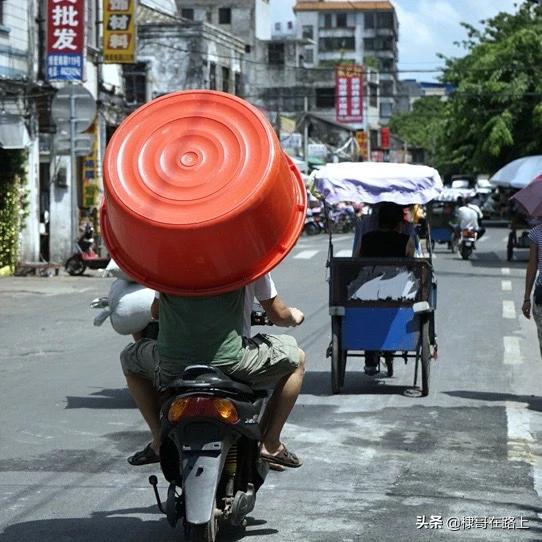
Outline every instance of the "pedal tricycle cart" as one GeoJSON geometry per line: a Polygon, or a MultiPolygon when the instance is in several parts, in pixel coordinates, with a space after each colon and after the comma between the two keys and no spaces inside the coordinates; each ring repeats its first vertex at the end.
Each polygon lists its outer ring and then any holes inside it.
{"type": "MultiPolygon", "coordinates": [[[[414,389],[418,384],[418,374],[421,381],[421,396],[429,394],[430,364],[437,351],[434,317],[436,306],[436,281],[434,276],[430,249],[426,257],[396,258],[335,257],[333,253],[333,238],[330,232],[328,257],[329,277],[329,311],[331,318],[331,342],[328,353],[331,358],[331,381],[333,393],[340,393],[344,385],[346,364],[349,357],[365,357],[369,353],[385,357],[388,377],[393,375],[393,360],[400,358],[406,362],[410,359],[415,360],[414,389]]],[[[419,165],[363,162],[353,163],[328,164],[313,176],[314,191],[328,203],[343,200],[356,201],[373,206],[388,201],[401,205],[426,204],[438,195],[442,187],[440,176],[435,169],[419,165]]],[[[432,244],[429,237],[428,248],[432,244]]]]}

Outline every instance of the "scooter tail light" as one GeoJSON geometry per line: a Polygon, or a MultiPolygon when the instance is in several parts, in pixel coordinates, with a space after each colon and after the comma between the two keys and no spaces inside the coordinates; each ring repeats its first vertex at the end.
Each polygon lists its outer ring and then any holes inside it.
{"type": "Polygon", "coordinates": [[[192,417],[211,417],[230,424],[236,424],[239,420],[239,416],[236,408],[233,402],[227,399],[202,396],[191,396],[175,399],[171,404],[168,411],[168,420],[172,423],[179,423],[183,418],[192,417]]]}
{"type": "Polygon", "coordinates": [[[236,424],[239,420],[239,416],[236,408],[234,404],[231,400],[227,399],[219,398],[221,399],[215,399],[213,400],[216,411],[219,417],[223,420],[230,424],[236,424]]]}
{"type": "Polygon", "coordinates": [[[189,398],[178,398],[172,402],[168,410],[168,420],[172,423],[177,423],[182,418],[185,411],[187,407],[189,402],[189,398]]]}

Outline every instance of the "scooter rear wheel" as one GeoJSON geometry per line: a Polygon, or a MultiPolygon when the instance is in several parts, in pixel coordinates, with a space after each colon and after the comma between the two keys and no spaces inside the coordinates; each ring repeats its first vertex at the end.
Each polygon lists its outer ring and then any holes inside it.
{"type": "Polygon", "coordinates": [[[65,269],[70,275],[74,276],[78,276],[83,274],[86,269],[85,264],[78,258],[74,257],[70,257],[66,262],[65,269]]]}
{"type": "Polygon", "coordinates": [[[186,525],[187,537],[186,537],[189,542],[215,542],[218,529],[218,523],[216,518],[215,518],[204,524],[190,524],[190,523],[186,525]]]}

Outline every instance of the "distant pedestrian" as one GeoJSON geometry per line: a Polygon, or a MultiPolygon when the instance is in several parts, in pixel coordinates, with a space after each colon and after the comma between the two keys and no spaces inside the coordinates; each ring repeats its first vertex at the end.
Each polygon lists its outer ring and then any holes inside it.
{"type": "Polygon", "coordinates": [[[542,357],[542,224],[531,229],[528,235],[530,242],[529,260],[527,268],[524,297],[522,308],[522,312],[526,318],[530,319],[531,311],[537,327],[539,341],[542,357]],[[531,294],[534,284],[535,286],[532,303],[531,300],[531,294]]]}

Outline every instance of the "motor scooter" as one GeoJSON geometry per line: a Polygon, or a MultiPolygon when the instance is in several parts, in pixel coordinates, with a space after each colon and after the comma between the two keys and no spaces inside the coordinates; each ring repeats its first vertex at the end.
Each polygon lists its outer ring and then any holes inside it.
{"type": "Polygon", "coordinates": [[[67,260],[65,264],[65,269],[70,275],[75,276],[82,275],[87,268],[94,269],[102,269],[106,268],[110,260],[110,256],[103,258],[98,256],[94,250],[94,230],[92,226],[86,223],[84,232],[78,240],[75,246],[75,252],[67,260]]]}
{"type": "Polygon", "coordinates": [[[310,236],[319,234],[323,232],[324,228],[321,216],[321,207],[315,207],[313,208],[308,208],[307,210],[304,229],[305,234],[310,236]]]}
{"type": "MultiPolygon", "coordinates": [[[[172,528],[181,520],[184,527],[185,539],[192,542],[214,542],[221,524],[245,527],[247,514],[254,509],[257,493],[269,471],[269,464],[260,458],[259,449],[261,433],[259,424],[268,395],[267,390],[255,391],[245,384],[231,379],[216,367],[205,365],[192,365],[185,369],[182,377],[160,388],[161,404],[161,431],[160,464],[162,472],[169,483],[166,502],[162,502],[157,488],[158,478],[150,475],[149,482],[153,488],[159,509],[165,514],[172,528]]],[[[264,311],[256,310],[252,314],[252,325],[266,325],[270,323],[264,311]]]]}
{"type": "Polygon", "coordinates": [[[460,231],[458,247],[458,250],[463,260],[468,260],[475,249],[475,242],[477,239],[477,232],[472,228],[467,228],[460,231]]]}

